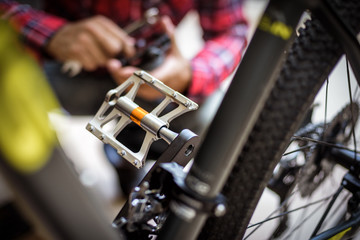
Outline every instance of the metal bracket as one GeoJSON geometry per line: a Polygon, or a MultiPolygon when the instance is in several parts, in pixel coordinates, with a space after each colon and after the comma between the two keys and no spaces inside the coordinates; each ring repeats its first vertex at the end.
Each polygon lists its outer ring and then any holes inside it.
{"type": "Polygon", "coordinates": [[[89,122],[86,128],[88,130],[103,142],[110,145],[116,149],[118,153],[136,167],[140,169],[144,165],[148,151],[152,142],[161,139],[165,140],[169,144],[175,139],[178,134],[169,129],[169,122],[186,112],[197,109],[198,105],[186,97],[170,88],[157,79],[153,77],[149,74],[143,71],[137,71],[128,79],[122,84],[115,89],[110,90],[106,95],[103,103],[93,119],[89,122]],[[140,86],[143,82],[147,84],[164,94],[165,98],[150,113],[143,109],[134,102],[135,97],[140,86]],[[146,133],[139,152],[134,152],[116,139],[120,132],[131,122],[133,122],[140,126],[146,133]],[[169,104],[174,102],[178,105],[176,108],[161,116],[160,115],[169,104]],[[110,124],[115,122],[115,127],[110,124]]]}
{"type": "MultiPolygon", "coordinates": [[[[196,134],[187,129],[185,129],[180,132],[176,138],[161,155],[146,175],[138,186],[140,186],[147,182],[150,184],[150,189],[159,189],[161,184],[160,179],[153,179],[152,175],[158,171],[159,167],[162,163],[170,162],[174,162],[178,164],[183,167],[187,165],[191,159],[195,156],[197,147],[199,145],[200,139],[196,134]]],[[[132,218],[132,212],[131,199],[124,204],[121,210],[116,217],[113,222],[113,227],[117,228],[121,228],[129,221],[126,219],[132,218]]],[[[134,239],[140,239],[139,237],[134,239]]]]}

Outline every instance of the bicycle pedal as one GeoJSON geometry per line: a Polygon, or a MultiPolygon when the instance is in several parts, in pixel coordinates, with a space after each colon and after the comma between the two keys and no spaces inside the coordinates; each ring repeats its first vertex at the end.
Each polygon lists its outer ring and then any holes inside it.
{"type": "Polygon", "coordinates": [[[155,141],[162,139],[169,144],[175,139],[178,134],[169,129],[169,122],[186,112],[198,109],[197,104],[183,95],[175,91],[160,81],[144,71],[137,71],[122,84],[115,89],[110,90],[106,95],[103,103],[93,119],[87,124],[86,129],[106,144],[109,144],[117,150],[118,154],[124,158],[136,167],[140,168],[144,166],[147,154],[151,144],[155,141]],[[134,102],[135,97],[140,86],[144,82],[162,93],[166,97],[149,113],[134,102]],[[135,123],[143,129],[146,133],[139,151],[135,152],[130,149],[116,139],[120,132],[131,122],[135,123]],[[161,116],[159,116],[168,105],[175,102],[177,105],[175,108],[161,116]],[[115,122],[114,126],[109,124],[115,122]]]}

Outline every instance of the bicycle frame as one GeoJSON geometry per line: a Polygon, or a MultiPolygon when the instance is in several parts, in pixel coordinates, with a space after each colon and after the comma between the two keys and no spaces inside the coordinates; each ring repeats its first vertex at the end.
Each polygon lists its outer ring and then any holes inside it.
{"type": "MultiPolygon", "coordinates": [[[[283,58],[283,53],[289,46],[295,34],[296,27],[305,8],[302,2],[284,1],[270,1],[243,59],[237,71],[214,119],[211,124],[192,166],[185,180],[188,187],[196,193],[204,197],[213,198],[220,192],[238,156],[258,114],[258,110],[263,104],[275,80],[274,76],[283,58]],[[252,66],[258,66],[259,71],[252,71],[252,66]]],[[[199,213],[195,218],[188,222],[173,214],[169,216],[158,239],[195,239],[206,219],[206,214],[199,213]]]]}

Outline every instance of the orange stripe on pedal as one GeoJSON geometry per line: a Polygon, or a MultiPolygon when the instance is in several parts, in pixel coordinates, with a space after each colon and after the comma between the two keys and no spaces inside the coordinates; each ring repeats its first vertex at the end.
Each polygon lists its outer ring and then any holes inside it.
{"type": "Polygon", "coordinates": [[[140,126],[140,123],[143,118],[146,114],[147,114],[149,113],[140,107],[138,107],[136,108],[131,112],[130,119],[138,125],[140,126]]]}

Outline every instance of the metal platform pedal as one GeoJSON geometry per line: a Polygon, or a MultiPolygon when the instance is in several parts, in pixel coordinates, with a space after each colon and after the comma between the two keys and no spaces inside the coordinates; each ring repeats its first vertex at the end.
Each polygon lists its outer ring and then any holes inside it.
{"type": "Polygon", "coordinates": [[[169,129],[169,122],[186,112],[197,109],[198,105],[186,97],[170,88],[157,79],[153,77],[149,74],[143,71],[136,71],[133,75],[122,84],[115,89],[110,90],[106,95],[102,105],[92,120],[88,124],[85,128],[89,131],[103,142],[110,145],[115,148],[120,155],[136,167],[140,168],[144,166],[147,154],[151,144],[155,141],[161,138],[170,144],[176,138],[178,134],[169,129]],[[133,122],[140,126],[146,133],[139,152],[134,152],[116,139],[120,132],[131,122],[133,122]],[[150,113],[139,106],[134,102],[134,100],[140,85],[146,83],[166,96],[150,113]],[[173,102],[177,103],[177,107],[169,112],[159,117],[159,116],[168,105],[173,102]],[[116,125],[110,125],[113,121],[116,125]]]}

